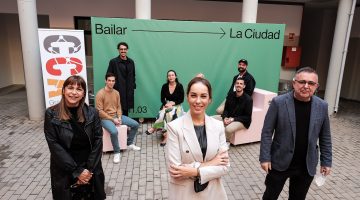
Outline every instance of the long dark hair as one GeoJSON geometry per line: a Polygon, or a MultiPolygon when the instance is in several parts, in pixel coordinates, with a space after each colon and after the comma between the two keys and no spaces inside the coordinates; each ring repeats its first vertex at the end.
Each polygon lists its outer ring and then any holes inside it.
{"type": "Polygon", "coordinates": [[[65,81],[62,88],[62,96],[61,100],[58,105],[59,113],[58,111],[58,116],[60,120],[68,120],[71,118],[71,114],[70,111],[66,105],[65,100],[64,92],[66,87],[69,85],[76,85],[81,87],[84,91],[84,97],[80,100],[79,105],[77,111],[78,121],[80,122],[84,122],[85,120],[84,114],[83,113],[83,109],[82,109],[85,103],[86,91],[86,83],[84,79],[81,76],[75,75],[68,77],[65,81]]]}
{"type": "Polygon", "coordinates": [[[174,70],[170,69],[166,74],[167,85],[168,83],[169,85],[168,74],[169,72],[173,72],[174,73],[176,77],[175,82],[178,83],[179,83],[177,76],[177,74],[174,70]]]}

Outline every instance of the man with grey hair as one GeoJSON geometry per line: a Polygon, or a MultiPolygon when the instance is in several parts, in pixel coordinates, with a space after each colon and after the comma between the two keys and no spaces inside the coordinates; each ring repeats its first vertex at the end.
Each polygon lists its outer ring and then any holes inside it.
{"type": "Polygon", "coordinates": [[[293,80],[293,91],[274,98],[271,103],[265,118],[261,137],[260,156],[259,160],[262,168],[267,174],[265,182],[266,188],[262,199],[277,199],[282,190],[287,179],[290,178],[289,191],[289,199],[305,199],[309,188],[315,174],[320,150],[320,173],[326,176],[330,174],[332,162],[332,146],[328,110],[328,104],[323,100],[318,97],[314,96],[314,94],[319,85],[317,72],[309,67],[304,67],[297,71],[293,80]]]}

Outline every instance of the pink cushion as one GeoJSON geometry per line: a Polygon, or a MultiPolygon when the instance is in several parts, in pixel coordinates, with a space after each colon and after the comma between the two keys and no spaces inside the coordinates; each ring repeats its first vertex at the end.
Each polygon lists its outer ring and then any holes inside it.
{"type": "MultiPolygon", "coordinates": [[[[120,147],[120,149],[127,149],[127,126],[125,125],[119,125],[121,126],[117,126],[118,132],[118,139],[120,147]]],[[[112,151],[113,151],[113,147],[111,142],[110,135],[107,130],[103,128],[103,152],[112,151]]]]}

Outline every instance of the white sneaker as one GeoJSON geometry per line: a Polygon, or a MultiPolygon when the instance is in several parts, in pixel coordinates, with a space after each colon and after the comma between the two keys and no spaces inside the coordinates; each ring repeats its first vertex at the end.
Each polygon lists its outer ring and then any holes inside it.
{"type": "Polygon", "coordinates": [[[139,151],[141,148],[133,144],[129,145],[126,147],[130,150],[139,151]]]}
{"type": "Polygon", "coordinates": [[[114,155],[113,162],[115,163],[119,163],[121,159],[121,154],[119,153],[115,153],[114,155]]]}

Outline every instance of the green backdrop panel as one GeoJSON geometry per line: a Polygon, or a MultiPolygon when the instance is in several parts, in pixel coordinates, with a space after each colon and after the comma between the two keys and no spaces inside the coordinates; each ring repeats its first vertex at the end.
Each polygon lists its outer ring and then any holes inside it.
{"type": "MultiPolygon", "coordinates": [[[[92,17],[92,35],[95,93],[104,86],[104,76],[107,70],[109,60],[118,56],[117,44],[121,41],[127,42],[129,46],[128,56],[135,61],[136,69],[136,76],[135,105],[134,112],[129,116],[149,118],[155,117],[160,107],[160,93],[161,87],[166,81],[166,72],[170,69],[176,70],[179,80],[183,85],[186,93],[187,84],[196,74],[202,72],[211,83],[213,88],[213,100],[208,109],[208,114],[213,115],[217,107],[225,98],[234,75],[238,73],[237,68],[238,60],[245,58],[249,61],[248,70],[257,81],[256,87],[270,91],[277,92],[279,77],[285,25],[281,24],[264,24],[209,22],[131,19],[113,18],[102,18],[92,17]]],[[[186,111],[188,107],[185,98],[183,105],[186,111]]]]}

